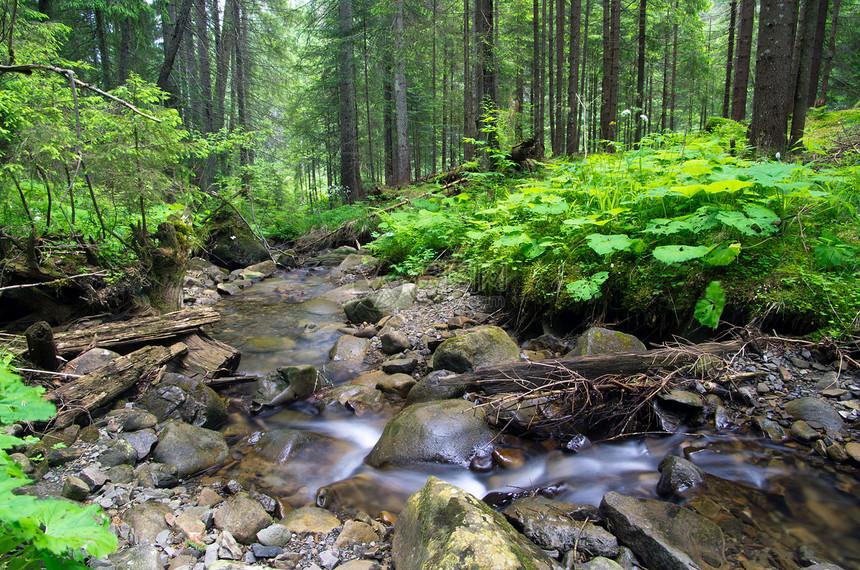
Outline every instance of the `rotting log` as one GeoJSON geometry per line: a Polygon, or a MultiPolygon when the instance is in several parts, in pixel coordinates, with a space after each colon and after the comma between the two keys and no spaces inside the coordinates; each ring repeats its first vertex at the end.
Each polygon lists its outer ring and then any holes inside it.
{"type": "Polygon", "coordinates": [[[746,343],[744,342],[708,343],[672,348],[664,348],[647,351],[576,357],[482,367],[473,372],[440,379],[439,384],[462,386],[468,391],[477,391],[486,394],[506,393],[531,390],[552,384],[580,378],[594,380],[604,376],[631,376],[668,368],[675,368],[694,363],[704,355],[720,356],[740,352],[746,343]]]}
{"type": "Polygon", "coordinates": [[[189,348],[186,353],[171,361],[168,367],[168,371],[182,374],[193,379],[199,380],[234,374],[240,361],[241,353],[237,349],[219,341],[202,332],[179,336],[178,341],[183,343],[189,348]]]}
{"type": "Polygon", "coordinates": [[[52,428],[58,430],[70,426],[80,414],[91,412],[97,408],[108,404],[148,375],[172,359],[183,354],[188,350],[186,344],[179,342],[168,347],[160,346],[148,346],[114,360],[102,368],[79,378],[45,395],[47,400],[57,405],[58,413],[53,422],[52,428]]]}
{"type": "Polygon", "coordinates": [[[96,347],[113,349],[167,340],[219,321],[221,316],[213,309],[209,308],[186,309],[153,317],[134,317],[128,320],[102,324],[79,330],[54,334],[58,353],[65,358],[74,357],[86,350],[96,347]]]}

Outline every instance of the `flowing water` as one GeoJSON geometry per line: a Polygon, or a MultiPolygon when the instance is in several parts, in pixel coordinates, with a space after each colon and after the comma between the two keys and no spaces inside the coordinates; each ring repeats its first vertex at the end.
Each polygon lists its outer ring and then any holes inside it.
{"type": "MultiPolygon", "coordinates": [[[[521,448],[528,461],[519,469],[498,469],[484,474],[438,465],[381,471],[369,467],[362,462],[379,437],[393,410],[375,417],[321,414],[307,402],[238,418],[226,430],[232,436],[234,461],[222,470],[217,477],[236,479],[246,487],[275,496],[295,507],[315,501],[333,509],[359,509],[375,517],[381,511],[399,512],[409,495],[423,485],[429,475],[435,475],[480,497],[493,493],[515,493],[538,487],[552,487],[557,499],[597,506],[605,493],[612,490],[636,496],[655,498],[659,461],[669,453],[684,455],[710,474],[739,484],[718,487],[713,498],[723,512],[720,525],[746,537],[744,545],[727,541],[727,554],[750,556],[750,551],[784,552],[787,560],[804,545],[847,568],[860,567],[860,489],[854,468],[826,465],[814,467],[803,451],[736,435],[684,434],[660,438],[636,438],[597,444],[576,454],[547,449],[538,443],[512,439],[507,442],[521,448]]],[[[241,295],[224,299],[215,306],[223,320],[213,336],[243,351],[240,372],[263,375],[281,366],[313,364],[335,383],[343,383],[359,371],[343,372],[330,364],[327,352],[341,332],[344,316],[341,306],[322,296],[333,288],[324,270],[295,270],[254,285],[241,295]]]]}

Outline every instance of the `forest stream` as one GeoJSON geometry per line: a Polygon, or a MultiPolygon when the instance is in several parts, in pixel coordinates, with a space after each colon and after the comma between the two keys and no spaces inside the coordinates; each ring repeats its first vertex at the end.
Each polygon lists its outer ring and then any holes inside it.
{"type": "MultiPolygon", "coordinates": [[[[502,436],[503,447],[516,450],[525,461],[508,469],[497,466],[483,473],[459,467],[428,464],[410,468],[374,469],[364,462],[389,420],[402,405],[402,398],[389,396],[383,404],[358,415],[342,408],[314,406],[309,401],[233,414],[224,431],[231,446],[232,462],[202,480],[207,483],[236,481],[245,488],[286,500],[294,508],[312,502],[333,509],[360,509],[374,517],[385,511],[397,514],[409,496],[434,475],[492,503],[535,488],[550,489],[554,499],[595,507],[609,490],[638,497],[657,498],[658,466],[666,455],[682,455],[716,478],[705,495],[691,499],[695,509],[710,515],[727,534],[726,555],[732,567],[761,549],[786,562],[805,545],[821,557],[849,568],[860,567],[860,489],[853,474],[823,461],[813,461],[795,443],[778,443],[738,429],[715,430],[713,425],[679,429],[675,435],[656,437],[639,436],[597,443],[573,453],[527,439],[502,436]],[[253,448],[263,437],[268,450],[259,453],[253,448]]],[[[323,296],[335,288],[326,269],[306,268],[283,272],[255,284],[237,296],[225,297],[214,306],[223,318],[212,336],[242,351],[240,373],[265,375],[282,366],[314,365],[330,385],[344,385],[370,367],[366,362],[351,369],[329,359],[329,349],[341,333],[345,318],[341,305],[323,296]]],[[[243,386],[245,395],[254,392],[255,384],[243,386]]]]}

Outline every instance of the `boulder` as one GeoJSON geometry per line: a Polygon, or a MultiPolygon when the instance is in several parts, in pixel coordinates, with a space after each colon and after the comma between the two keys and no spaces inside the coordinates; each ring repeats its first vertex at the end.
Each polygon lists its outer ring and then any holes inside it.
{"type": "Polygon", "coordinates": [[[584,553],[591,557],[597,556],[614,557],[619,554],[619,546],[616,538],[606,530],[589,522],[583,523],[584,520],[589,519],[590,509],[573,503],[552,500],[538,496],[517,499],[502,512],[508,520],[527,537],[543,549],[558,550],[563,553],[577,547],[577,551],[584,553]]]}
{"type": "Polygon", "coordinates": [[[437,400],[454,399],[459,398],[465,394],[466,390],[465,386],[452,385],[448,384],[441,384],[440,379],[454,375],[454,373],[448,370],[442,369],[431,372],[423,377],[409,392],[406,399],[406,405],[437,400]]]}
{"type": "Polygon", "coordinates": [[[340,520],[327,510],[313,506],[306,506],[297,509],[288,514],[281,522],[287,530],[299,534],[307,533],[320,534],[324,534],[329,533],[341,525],[340,520]]]}
{"type": "Polygon", "coordinates": [[[214,229],[210,234],[210,241],[207,250],[215,261],[221,265],[231,270],[244,268],[271,259],[268,250],[262,246],[259,239],[248,228],[244,221],[234,214],[225,209],[213,216],[212,221],[214,229]]]}
{"type": "Polygon", "coordinates": [[[178,470],[176,465],[160,463],[146,463],[136,472],[135,477],[137,485],[150,488],[174,488],[178,483],[178,470]]]}
{"type": "Polygon", "coordinates": [[[264,261],[247,267],[241,272],[243,276],[244,274],[246,279],[251,279],[246,275],[251,274],[259,274],[263,277],[271,277],[277,269],[276,263],[270,259],[264,261]]]}
{"type": "Polygon", "coordinates": [[[391,552],[395,568],[414,570],[438,570],[468,568],[491,568],[495,570],[532,569],[549,570],[560,567],[546,553],[515,530],[502,516],[487,505],[464,491],[431,476],[425,485],[411,496],[396,522],[391,552]]]}
{"type": "Polygon", "coordinates": [[[138,408],[131,407],[127,407],[110,411],[107,415],[108,421],[117,421],[122,432],[131,432],[155,427],[158,422],[157,417],[150,413],[138,408]]]}
{"type": "Polygon", "coordinates": [[[366,459],[367,463],[376,468],[384,468],[424,463],[442,463],[467,467],[472,457],[480,450],[489,448],[496,433],[487,426],[484,409],[464,400],[446,400],[412,405],[402,410],[387,423],[380,438],[366,459]]]}
{"type": "Polygon", "coordinates": [[[158,549],[148,540],[131,548],[117,551],[107,557],[110,566],[117,569],[154,570],[163,570],[164,564],[158,549]]]}
{"type": "Polygon", "coordinates": [[[60,372],[71,374],[85,375],[95,371],[103,367],[116,358],[120,356],[120,354],[111,350],[99,347],[96,347],[89,350],[65,364],[62,368],[60,372]]]}
{"type": "Polygon", "coordinates": [[[279,377],[280,381],[286,383],[286,387],[279,393],[273,397],[269,404],[273,406],[285,405],[296,401],[303,400],[311,396],[319,386],[317,369],[310,365],[283,367],[277,369],[276,373],[279,377]]]}
{"type": "Polygon", "coordinates": [[[245,492],[240,492],[229,499],[216,510],[214,516],[214,525],[220,530],[229,532],[239,543],[248,544],[255,541],[258,533],[272,524],[272,519],[258,502],[254,500],[245,492]]]}
{"type": "Polygon", "coordinates": [[[168,505],[156,500],[149,500],[126,510],[121,516],[121,520],[130,526],[134,533],[134,544],[139,544],[145,541],[154,542],[158,534],[168,528],[165,516],[173,514],[173,509],[168,505]]]}
{"type": "Polygon", "coordinates": [[[630,547],[646,567],[675,570],[726,568],[727,564],[724,554],[725,540],[722,532],[718,526],[690,509],[673,504],[649,499],[640,499],[609,491],[602,499],[600,509],[610,528],[619,541],[630,547]]]}
{"type": "Polygon", "coordinates": [[[574,347],[565,357],[586,356],[626,352],[639,352],[647,350],[644,344],[634,336],[621,332],[599,327],[591,327],[578,337],[574,347]]]}
{"type": "Polygon", "coordinates": [[[391,289],[386,289],[360,299],[349,301],[344,305],[344,310],[349,320],[356,324],[364,322],[375,323],[385,316],[390,314],[397,309],[406,309],[412,306],[417,295],[417,288],[415,284],[407,283],[391,289]]]}
{"type": "Polygon", "coordinates": [[[198,381],[179,374],[167,373],[159,384],[151,391],[138,398],[137,405],[156,416],[159,422],[170,420],[176,420],[196,426],[211,429],[219,428],[226,420],[228,415],[226,405],[222,399],[213,389],[198,381]]]}
{"type": "Polygon", "coordinates": [[[405,398],[408,394],[412,387],[416,385],[416,380],[409,375],[402,373],[393,373],[395,374],[386,375],[380,378],[375,387],[385,393],[396,394],[405,398]]]}
{"type": "Polygon", "coordinates": [[[503,329],[495,326],[483,326],[472,329],[468,329],[465,333],[445,341],[436,349],[430,362],[430,367],[435,370],[446,369],[456,373],[463,373],[472,371],[480,366],[501,364],[520,361],[520,350],[503,329]]]}
{"type": "Polygon", "coordinates": [[[168,421],[159,435],[159,440],[152,457],[158,462],[176,465],[178,477],[183,478],[226,461],[230,455],[223,433],[174,421],[168,421]]]}
{"type": "Polygon", "coordinates": [[[370,340],[349,335],[343,335],[337,339],[334,345],[329,352],[329,356],[332,361],[362,360],[367,350],[370,346],[370,340]]]}
{"type": "Polygon", "coordinates": [[[381,349],[385,354],[391,355],[399,353],[410,349],[412,346],[411,342],[405,333],[400,331],[388,331],[380,335],[381,349]]]}
{"type": "Polygon", "coordinates": [[[349,253],[339,265],[330,272],[330,277],[333,281],[337,281],[347,273],[352,273],[367,274],[373,272],[379,264],[379,260],[371,255],[366,255],[355,253],[349,253]]]}
{"type": "Polygon", "coordinates": [[[381,390],[363,385],[355,385],[351,384],[336,387],[327,394],[323,404],[328,409],[343,407],[359,416],[372,412],[377,412],[382,408],[384,401],[381,390]]]}
{"type": "Polygon", "coordinates": [[[813,427],[821,426],[826,429],[836,431],[840,431],[843,426],[843,421],[841,417],[834,407],[823,399],[812,397],[805,397],[793,400],[785,405],[785,412],[797,420],[803,420],[813,427]]]}

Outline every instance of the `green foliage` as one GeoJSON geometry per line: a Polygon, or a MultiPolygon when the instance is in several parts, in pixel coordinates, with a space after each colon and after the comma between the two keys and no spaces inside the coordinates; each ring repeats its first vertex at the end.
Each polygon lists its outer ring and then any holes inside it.
{"type": "Polygon", "coordinates": [[[721,285],[721,281],[712,281],[705,290],[704,297],[696,303],[694,311],[694,317],[703,325],[715,329],[719,325],[719,320],[726,303],[726,295],[721,285]]]}
{"type": "MultiPolygon", "coordinates": [[[[87,568],[82,563],[87,556],[101,557],[115,551],[118,539],[108,530],[109,523],[98,505],[82,507],[70,502],[48,499],[40,500],[28,495],[14,495],[13,490],[30,482],[17,463],[12,460],[7,451],[23,443],[22,439],[4,434],[0,439],[0,529],[2,533],[0,540],[0,568],[19,568],[87,568]]],[[[26,387],[18,376],[9,371],[7,361],[0,364],[0,424],[7,425],[16,421],[45,421],[55,414],[54,406],[42,399],[43,387],[26,387]]]]}

